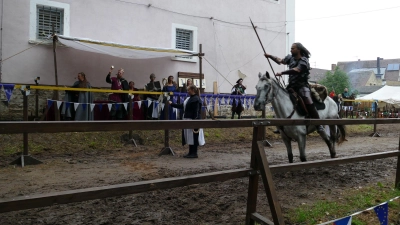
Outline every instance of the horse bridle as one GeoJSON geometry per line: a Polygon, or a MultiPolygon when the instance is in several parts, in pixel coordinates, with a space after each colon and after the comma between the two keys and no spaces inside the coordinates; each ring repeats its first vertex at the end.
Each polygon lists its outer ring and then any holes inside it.
{"type": "MultiPolygon", "coordinates": [[[[274,88],[278,90],[273,90],[271,89],[273,89],[273,83],[272,85],[273,80],[271,83],[271,87],[269,91],[267,92],[265,98],[266,96],[265,105],[270,103],[277,95],[280,90],[279,89],[281,88],[274,88]],[[268,95],[270,94],[271,90],[274,92],[272,92],[272,97],[270,101],[268,101],[268,95]]],[[[294,114],[297,107],[298,97],[296,94],[295,98],[296,96],[296,102],[290,115],[286,117],[286,118],[290,119],[294,114]]]]}

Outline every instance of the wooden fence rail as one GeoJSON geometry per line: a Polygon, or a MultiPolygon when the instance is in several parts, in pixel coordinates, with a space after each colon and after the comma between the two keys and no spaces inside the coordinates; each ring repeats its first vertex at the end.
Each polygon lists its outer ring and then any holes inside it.
{"type": "Polygon", "coordinates": [[[284,224],[281,208],[276,195],[275,186],[272,179],[272,173],[331,166],[341,164],[392,157],[398,157],[395,186],[400,183],[399,163],[400,151],[399,150],[349,157],[298,163],[274,165],[269,166],[262,142],[265,137],[265,126],[317,125],[321,124],[330,125],[375,124],[393,124],[400,123],[400,119],[366,119],[344,120],[300,120],[280,119],[260,120],[216,120],[186,121],[106,121],[72,122],[57,121],[41,122],[0,122],[0,134],[13,133],[46,133],[69,132],[112,131],[141,130],[158,130],[192,128],[222,128],[253,127],[253,136],[250,169],[231,170],[187,176],[161,179],[82,189],[57,192],[46,194],[25,196],[8,199],[0,200],[0,213],[33,208],[91,200],[137,193],[180,187],[195,184],[222,181],[245,177],[249,177],[249,182],[246,219],[246,224],[255,224],[255,222],[263,224],[284,224]],[[261,176],[273,218],[273,222],[257,213],[256,208],[259,175],[261,176]]]}

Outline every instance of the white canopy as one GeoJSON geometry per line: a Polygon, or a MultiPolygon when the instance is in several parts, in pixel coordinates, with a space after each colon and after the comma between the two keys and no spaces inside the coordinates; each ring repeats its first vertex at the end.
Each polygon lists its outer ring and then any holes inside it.
{"type": "Polygon", "coordinates": [[[142,59],[155,58],[177,56],[188,56],[196,53],[191,51],[163,48],[148,47],[129,45],[111,42],[100,41],[83,38],[69,37],[61,35],[57,35],[60,42],[64,45],[80,50],[93,52],[97,53],[106,54],[121,58],[142,59]]]}
{"type": "Polygon", "coordinates": [[[400,86],[385,86],[380,89],[372,93],[356,99],[357,100],[376,100],[385,102],[390,104],[394,104],[398,106],[400,106],[400,86]]]}

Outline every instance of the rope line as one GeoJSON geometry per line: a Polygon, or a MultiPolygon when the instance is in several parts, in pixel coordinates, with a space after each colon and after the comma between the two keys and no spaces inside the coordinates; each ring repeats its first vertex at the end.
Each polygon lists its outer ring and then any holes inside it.
{"type": "Polygon", "coordinates": [[[43,43],[47,41],[51,38],[53,38],[53,35],[47,39],[44,40],[38,43],[37,43],[34,45],[15,54],[11,56],[4,59],[0,60],[0,62],[3,62],[20,54],[34,47],[38,46],[38,45],[43,43]]]}

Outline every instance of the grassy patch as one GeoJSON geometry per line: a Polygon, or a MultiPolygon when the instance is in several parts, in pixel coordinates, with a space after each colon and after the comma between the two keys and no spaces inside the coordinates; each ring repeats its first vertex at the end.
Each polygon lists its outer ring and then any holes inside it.
{"type": "MultiPolygon", "coordinates": [[[[378,182],[378,184],[370,187],[351,190],[347,190],[335,201],[318,201],[311,205],[303,205],[290,211],[288,217],[290,220],[291,224],[317,224],[335,219],[341,218],[380,204],[400,195],[400,190],[391,188],[393,185],[388,184],[384,185],[378,182]]],[[[379,221],[373,210],[370,210],[353,217],[352,224],[362,225],[363,224],[379,224],[379,221]]],[[[390,211],[398,212],[400,208],[400,200],[398,199],[389,203],[389,221],[394,224],[396,224],[398,220],[398,213],[390,213],[390,211]]]]}

